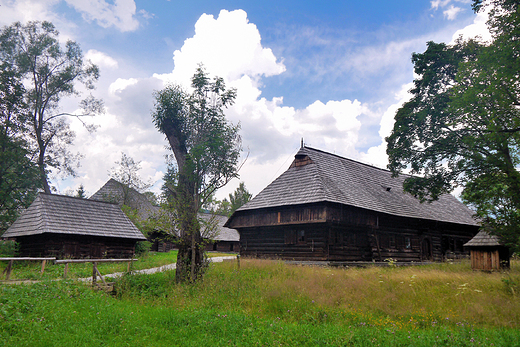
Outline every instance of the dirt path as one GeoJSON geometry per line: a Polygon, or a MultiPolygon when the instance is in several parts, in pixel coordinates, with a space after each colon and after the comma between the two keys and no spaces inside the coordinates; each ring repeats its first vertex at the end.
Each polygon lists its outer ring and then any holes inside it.
{"type": "MultiPolygon", "coordinates": [[[[151,274],[165,271],[169,270],[173,270],[176,268],[176,264],[174,263],[173,264],[169,264],[159,267],[147,269],[137,270],[130,271],[133,273],[140,274],[151,274]]],[[[229,256],[213,257],[209,258],[209,261],[215,263],[222,262],[225,260],[232,260],[237,258],[234,254],[233,256],[229,256]]],[[[117,272],[117,273],[102,275],[104,278],[108,277],[112,278],[116,278],[120,277],[126,273],[124,272],[117,272]]],[[[92,280],[92,276],[87,278],[81,278],[78,280],[87,282],[92,280]]]]}

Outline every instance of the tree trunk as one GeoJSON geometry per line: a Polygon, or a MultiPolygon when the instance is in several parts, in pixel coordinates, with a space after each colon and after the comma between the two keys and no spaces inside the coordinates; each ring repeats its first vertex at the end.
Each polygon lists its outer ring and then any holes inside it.
{"type": "Polygon", "coordinates": [[[176,283],[181,283],[189,281],[193,282],[201,278],[205,268],[203,242],[200,232],[200,227],[197,216],[198,209],[194,200],[193,191],[193,183],[188,178],[184,171],[179,174],[176,197],[175,208],[179,221],[179,226],[180,240],[178,244],[179,250],[177,257],[176,278],[176,283]]]}

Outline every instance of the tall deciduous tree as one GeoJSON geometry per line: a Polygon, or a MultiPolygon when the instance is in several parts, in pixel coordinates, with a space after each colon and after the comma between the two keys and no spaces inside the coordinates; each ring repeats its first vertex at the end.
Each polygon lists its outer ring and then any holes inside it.
{"type": "MultiPolygon", "coordinates": [[[[14,65],[23,78],[27,88],[25,95],[25,100],[30,110],[30,116],[28,120],[31,128],[31,137],[35,147],[36,159],[40,172],[43,187],[46,193],[52,192],[48,181],[48,174],[51,169],[55,169],[63,174],[74,174],[76,165],[80,156],[71,154],[67,148],[72,142],[75,136],[63,116],[90,116],[103,112],[102,102],[90,96],[79,103],[82,109],[81,115],[62,112],[59,107],[61,98],[69,96],[76,96],[81,94],[76,87],[79,82],[89,89],[94,89],[94,82],[99,78],[99,71],[97,66],[89,62],[84,62],[82,51],[77,43],[69,40],[63,48],[60,44],[58,31],[51,22],[29,22],[25,25],[18,22],[8,26],[4,27],[0,33],[0,60],[14,65]]],[[[94,130],[93,126],[88,126],[88,130],[94,130]]]]}
{"type": "Polygon", "coordinates": [[[30,154],[24,135],[27,131],[26,126],[27,108],[23,101],[24,89],[15,70],[8,63],[3,63],[0,67],[0,236],[15,219],[22,208],[28,207],[33,200],[40,186],[40,182],[37,167],[31,160],[30,154]]]}
{"type": "Polygon", "coordinates": [[[241,139],[238,133],[240,126],[234,126],[225,119],[224,110],[234,102],[237,92],[233,89],[226,89],[222,78],[210,79],[203,67],[199,67],[192,78],[193,93],[186,93],[180,86],[171,85],[155,93],[155,107],[152,114],[153,120],[159,131],[166,135],[176,161],[176,169],[173,175],[173,184],[167,185],[168,191],[170,192],[180,235],[179,249],[176,272],[177,282],[193,281],[201,277],[204,266],[204,256],[203,243],[197,214],[207,199],[218,189],[237,176],[237,165],[241,148],[241,139]]]}
{"type": "Polygon", "coordinates": [[[404,188],[422,200],[435,200],[442,194],[450,192],[457,186],[463,187],[462,199],[474,207],[479,217],[489,229],[501,235],[504,241],[512,246],[520,245],[520,145],[520,16],[518,1],[496,0],[485,3],[475,0],[474,8],[481,11],[482,5],[491,7],[488,25],[493,36],[493,42],[484,43],[473,40],[459,41],[452,45],[429,43],[426,51],[421,54],[414,53],[412,58],[418,78],[414,82],[413,97],[397,111],[393,132],[387,139],[390,168],[395,175],[407,168],[420,176],[407,178],[404,188]]]}

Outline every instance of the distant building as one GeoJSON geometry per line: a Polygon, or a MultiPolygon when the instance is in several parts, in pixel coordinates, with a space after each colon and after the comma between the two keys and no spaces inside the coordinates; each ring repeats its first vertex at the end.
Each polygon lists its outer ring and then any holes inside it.
{"type": "MultiPolygon", "coordinates": [[[[126,205],[137,211],[139,218],[143,220],[160,216],[162,212],[160,207],[152,204],[145,196],[134,189],[130,188],[112,178],[88,199],[94,200],[107,201],[116,203],[121,206],[126,205]]],[[[239,235],[236,230],[223,227],[228,217],[207,213],[199,213],[199,217],[202,222],[214,221],[213,229],[209,235],[203,235],[209,242],[205,249],[225,252],[238,252],[239,246],[239,235]]],[[[148,239],[152,244],[151,251],[166,252],[176,248],[175,241],[178,235],[169,233],[162,230],[154,230],[148,235],[148,239]]]]}
{"type": "Polygon", "coordinates": [[[146,240],[144,236],[126,216],[117,204],[96,201],[66,196],[40,193],[35,200],[1,237],[1,238],[15,240],[20,244],[19,256],[55,256],[59,258],[129,258],[133,256],[136,242],[146,240]]]}
{"type": "Polygon", "coordinates": [[[405,262],[440,261],[448,257],[460,257],[468,254],[462,247],[478,232],[479,226],[472,217],[473,213],[452,195],[442,195],[438,201],[421,204],[417,199],[403,191],[404,174],[394,179],[389,171],[364,164],[329,153],[303,146],[295,156],[290,168],[231,216],[224,226],[240,231],[240,253],[245,256],[268,257],[286,259],[338,262],[383,261],[390,258],[405,262]]]}

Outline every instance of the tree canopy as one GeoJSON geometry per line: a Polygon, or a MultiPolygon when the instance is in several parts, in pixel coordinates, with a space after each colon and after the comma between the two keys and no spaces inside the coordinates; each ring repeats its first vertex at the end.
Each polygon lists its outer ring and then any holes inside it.
{"type": "MultiPolygon", "coordinates": [[[[43,22],[29,22],[25,24],[18,22],[3,28],[0,33],[0,62],[11,64],[22,78],[27,88],[24,93],[24,100],[30,111],[27,121],[30,125],[30,140],[35,154],[35,160],[39,168],[43,187],[46,193],[52,192],[48,181],[48,174],[51,169],[55,169],[61,173],[73,175],[80,156],[70,153],[67,148],[73,141],[74,135],[63,116],[71,116],[72,114],[60,111],[60,101],[63,97],[80,95],[80,90],[76,88],[78,83],[83,84],[86,89],[90,90],[94,88],[94,83],[99,77],[99,68],[90,62],[84,62],[82,52],[78,44],[73,41],[67,41],[64,48],[59,42],[59,33],[51,22],[43,22]]],[[[103,106],[101,101],[90,96],[80,102],[82,113],[73,115],[77,117],[94,115],[103,112],[103,106]]],[[[90,131],[95,128],[84,123],[90,131]]]]}
{"type": "Polygon", "coordinates": [[[462,187],[462,199],[475,209],[477,215],[489,231],[499,234],[509,246],[518,246],[520,233],[520,174],[518,170],[520,163],[520,85],[519,81],[520,65],[520,30],[518,1],[495,0],[488,3],[474,0],[474,9],[481,10],[486,6],[491,6],[488,26],[494,39],[490,42],[460,39],[451,45],[429,42],[425,53],[413,53],[412,60],[417,77],[411,90],[412,98],[397,111],[393,131],[387,139],[390,170],[396,175],[408,168],[415,175],[406,179],[404,189],[424,201],[436,200],[441,194],[452,192],[455,187],[462,187]]]}
{"type": "Polygon", "coordinates": [[[21,208],[28,207],[35,197],[40,184],[39,175],[36,165],[32,162],[28,144],[24,135],[28,132],[26,121],[27,115],[27,107],[23,100],[24,88],[15,69],[9,63],[3,63],[0,67],[0,235],[15,221],[21,208]]]}
{"type": "Polygon", "coordinates": [[[203,242],[200,231],[200,225],[197,215],[201,208],[217,189],[223,186],[238,175],[238,161],[241,149],[241,139],[239,133],[239,125],[234,126],[227,121],[224,114],[224,109],[233,104],[236,94],[235,89],[226,89],[223,79],[218,77],[211,80],[203,67],[199,66],[192,78],[192,92],[188,93],[178,85],[170,85],[155,94],[155,104],[152,116],[155,125],[160,132],[165,134],[175,159],[176,166],[172,167],[167,185],[180,234],[179,249],[177,264],[177,281],[195,280],[201,276],[204,267],[203,242]]]}

